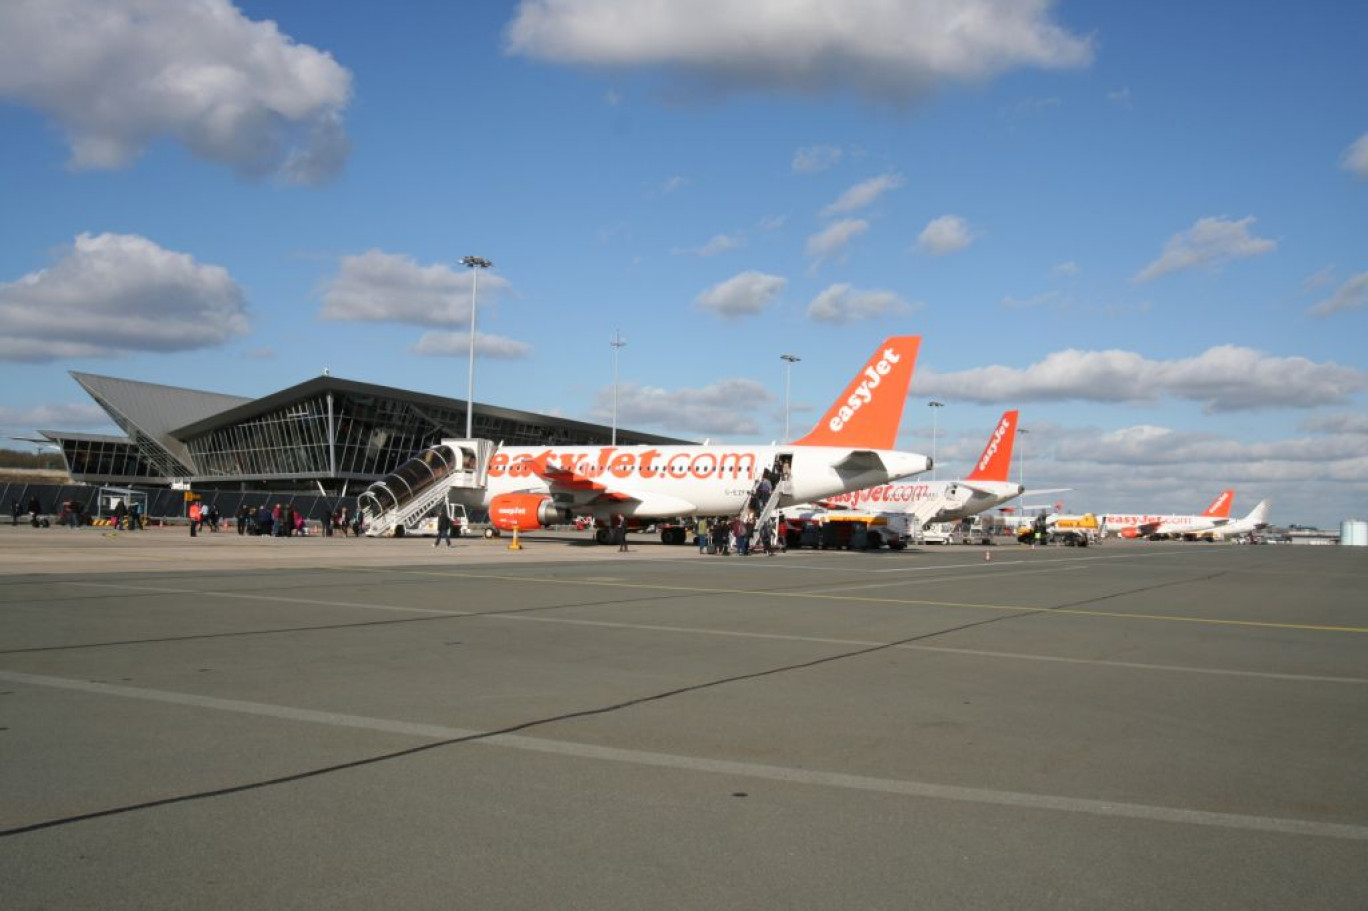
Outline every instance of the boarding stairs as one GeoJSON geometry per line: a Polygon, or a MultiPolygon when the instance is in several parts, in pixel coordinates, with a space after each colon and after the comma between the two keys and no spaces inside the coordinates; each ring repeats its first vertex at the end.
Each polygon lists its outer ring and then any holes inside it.
{"type": "Polygon", "coordinates": [[[447,498],[448,485],[442,481],[433,485],[399,508],[386,510],[376,515],[371,515],[371,510],[363,507],[364,523],[364,532],[367,536],[376,537],[392,535],[398,527],[408,529],[414,526],[447,498]]]}
{"type": "MultiPolygon", "coordinates": [[[[754,517],[754,527],[759,530],[773,515],[779,507],[783,497],[792,494],[792,481],[788,479],[782,479],[774,484],[770,494],[760,511],[754,517]]],[[[747,502],[740,512],[740,518],[745,522],[750,511],[750,497],[748,497],[747,502]]],[[[753,496],[759,489],[759,481],[753,491],[753,496]]]]}
{"type": "Polygon", "coordinates": [[[372,537],[397,536],[416,530],[420,522],[443,502],[472,508],[480,505],[486,486],[490,459],[498,447],[494,441],[486,439],[445,439],[402,465],[394,472],[372,485],[360,498],[365,534],[372,537]]]}

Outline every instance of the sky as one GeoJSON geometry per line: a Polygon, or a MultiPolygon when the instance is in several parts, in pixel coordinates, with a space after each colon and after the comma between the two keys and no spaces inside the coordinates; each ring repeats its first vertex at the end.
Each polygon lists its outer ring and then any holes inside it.
{"type": "Polygon", "coordinates": [[[941,479],[966,474],[1004,409],[1022,411],[1015,475],[1070,511],[1196,513],[1229,487],[1239,516],[1268,496],[1275,522],[1329,526],[1368,515],[1368,356],[1368,5],[1326,0],[1296,3],[937,0],[736,3],[731,0],[529,0],[499,3],[170,0],[11,0],[0,7],[0,446],[43,429],[115,432],[70,370],[254,397],[322,374],[465,399],[474,255],[494,263],[477,277],[475,400],[609,424],[617,381],[619,426],[701,440],[765,443],[804,433],[886,336],[923,336],[898,446],[935,455],[941,479]]]}

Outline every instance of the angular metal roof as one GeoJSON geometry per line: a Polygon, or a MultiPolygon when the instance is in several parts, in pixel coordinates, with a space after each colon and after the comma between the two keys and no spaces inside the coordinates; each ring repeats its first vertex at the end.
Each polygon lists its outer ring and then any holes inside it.
{"type": "Polygon", "coordinates": [[[200,421],[210,416],[252,401],[248,398],[71,371],[70,375],[127,431],[132,427],[157,443],[190,471],[194,468],[185,445],[170,432],[176,428],[200,421]]]}

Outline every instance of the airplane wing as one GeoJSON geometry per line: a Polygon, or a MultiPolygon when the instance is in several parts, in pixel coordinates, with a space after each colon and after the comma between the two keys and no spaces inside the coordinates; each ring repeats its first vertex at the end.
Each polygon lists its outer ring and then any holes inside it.
{"type": "Polygon", "coordinates": [[[856,473],[886,470],[885,463],[876,451],[870,450],[853,450],[832,466],[838,472],[842,471],[856,473]]]}
{"type": "Polygon", "coordinates": [[[610,504],[636,504],[633,511],[664,515],[687,515],[695,511],[695,504],[679,498],[655,494],[643,497],[626,490],[615,489],[566,467],[552,464],[546,459],[537,459],[529,463],[530,470],[549,484],[552,495],[560,493],[572,495],[578,506],[602,506],[610,504]]]}

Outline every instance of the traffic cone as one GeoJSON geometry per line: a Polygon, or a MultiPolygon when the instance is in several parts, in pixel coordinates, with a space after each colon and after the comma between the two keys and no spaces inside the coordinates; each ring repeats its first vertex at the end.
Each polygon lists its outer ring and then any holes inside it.
{"type": "Polygon", "coordinates": [[[519,550],[523,549],[519,539],[518,530],[516,526],[513,530],[513,539],[506,549],[513,550],[519,550]]]}

